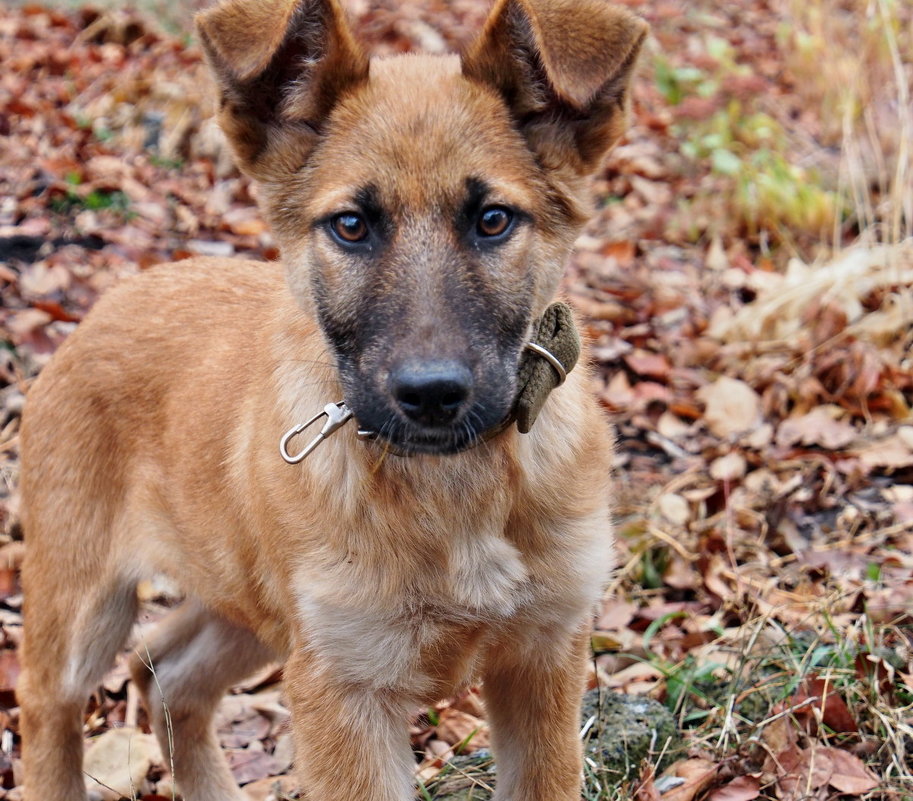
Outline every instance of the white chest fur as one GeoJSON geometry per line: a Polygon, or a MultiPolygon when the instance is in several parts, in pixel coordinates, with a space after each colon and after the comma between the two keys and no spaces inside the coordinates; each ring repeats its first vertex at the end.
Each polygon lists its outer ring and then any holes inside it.
{"type": "Polygon", "coordinates": [[[297,572],[296,585],[299,617],[305,639],[317,659],[329,670],[363,686],[390,689],[416,697],[432,694],[446,673],[446,683],[457,685],[472,677],[478,647],[490,627],[511,617],[529,600],[528,571],[519,551],[503,537],[503,532],[440,531],[428,559],[420,559],[405,545],[398,555],[394,546],[381,560],[369,562],[366,554],[328,564],[303,564],[297,572]]]}

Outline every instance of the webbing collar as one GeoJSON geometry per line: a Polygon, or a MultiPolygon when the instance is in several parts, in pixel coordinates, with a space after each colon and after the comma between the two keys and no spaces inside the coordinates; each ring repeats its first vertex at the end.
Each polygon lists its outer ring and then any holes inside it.
{"type": "MultiPolygon", "coordinates": [[[[565,303],[555,302],[548,307],[541,318],[531,340],[526,343],[518,371],[518,392],[512,411],[505,420],[482,435],[479,441],[487,440],[504,431],[515,421],[521,434],[529,432],[551,391],[562,383],[578,361],[581,349],[581,341],[570,309],[565,303]]],[[[290,464],[297,464],[305,458],[325,439],[345,424],[355,415],[343,400],[325,405],[324,409],[305,422],[288,430],[280,440],[279,449],[281,457],[290,464]],[[288,443],[324,416],[327,418],[319,433],[302,451],[295,455],[289,454],[288,443]]],[[[358,436],[365,441],[377,439],[377,432],[359,429],[358,436]]],[[[411,454],[384,442],[384,449],[393,455],[404,456],[411,454]]]]}

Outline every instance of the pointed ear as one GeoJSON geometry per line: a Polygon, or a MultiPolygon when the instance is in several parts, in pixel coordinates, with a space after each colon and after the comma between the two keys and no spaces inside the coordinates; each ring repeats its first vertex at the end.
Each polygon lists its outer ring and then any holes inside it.
{"type": "Polygon", "coordinates": [[[494,88],[503,98],[536,155],[551,168],[569,166],[582,175],[593,171],[624,130],[630,76],[648,29],[646,23],[624,9],[610,5],[604,0],[498,0],[479,38],[463,56],[462,67],[465,76],[494,88]]]}
{"type": "Polygon", "coordinates": [[[241,168],[252,177],[267,181],[300,169],[318,137],[323,123],[341,94],[368,77],[368,61],[355,42],[336,0],[225,0],[218,5],[199,14],[195,20],[202,44],[220,91],[219,121],[233,148],[241,168]]]}

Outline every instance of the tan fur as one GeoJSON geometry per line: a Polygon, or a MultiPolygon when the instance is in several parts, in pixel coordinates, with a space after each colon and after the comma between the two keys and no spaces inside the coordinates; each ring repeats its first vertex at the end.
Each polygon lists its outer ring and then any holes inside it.
{"type": "Polygon", "coordinates": [[[136,610],[136,582],[160,572],[179,580],[189,598],[136,653],[132,669],[163,747],[169,751],[166,707],[173,727],[175,777],[187,801],[241,801],[211,730],[212,711],[224,691],[269,659],[283,658],[301,777],[311,800],[405,801],[414,791],[406,722],[411,713],[481,678],[491,717],[499,771],[497,801],[572,801],[579,798],[580,758],[577,728],[589,616],[611,566],[609,434],[582,367],[552,393],[530,435],[512,428],[459,454],[397,457],[356,438],[354,422],[330,437],[299,465],[289,466],[276,453],[281,433],[354,389],[334,329],[370,302],[386,310],[380,319],[356,318],[354,331],[379,328],[354,360],[380,405],[387,402],[384,378],[398,359],[471,358],[478,390],[513,380],[497,377],[499,347],[517,362],[519,351],[489,319],[467,317],[467,308],[483,301],[527,332],[555,293],[563,260],[583,220],[584,177],[620,132],[629,68],[644,35],[642,22],[597,0],[507,0],[496,7],[481,39],[464,58],[406,57],[366,65],[332,1],[232,0],[200,16],[200,31],[222,91],[221,119],[243,168],[260,181],[264,208],[282,246],[284,265],[202,259],[157,268],[111,290],[61,349],[30,391],[22,433],[26,632],[20,688],[27,800],[76,801],[83,798],[81,712],[86,698],[127,638],[136,610]],[[333,243],[322,219],[349,208],[365,186],[383,208],[389,232],[369,260],[333,243]],[[526,210],[522,223],[498,248],[471,245],[459,222],[472,180],[483,180],[486,203],[526,210]],[[494,326],[479,343],[476,327],[494,326]]]}

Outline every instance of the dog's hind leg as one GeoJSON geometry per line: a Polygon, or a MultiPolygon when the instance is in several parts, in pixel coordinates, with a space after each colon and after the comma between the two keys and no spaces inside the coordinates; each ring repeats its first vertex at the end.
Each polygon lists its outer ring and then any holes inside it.
{"type": "Polygon", "coordinates": [[[141,692],[166,761],[173,769],[175,781],[186,801],[240,801],[245,798],[235,782],[220,750],[213,724],[213,713],[225,693],[231,686],[247,677],[276,656],[248,630],[237,626],[212,612],[193,599],[189,599],[162,622],[149,639],[138,644],[131,659],[131,672],[141,692]]]}
{"type": "Polygon", "coordinates": [[[23,647],[23,672],[16,691],[20,705],[27,801],[79,801],[87,796],[82,768],[83,744],[83,715],[89,694],[101,681],[119,649],[125,644],[137,612],[135,583],[125,579],[93,585],[91,576],[59,575],[56,582],[50,577],[63,569],[53,558],[39,551],[28,551],[22,573],[27,599],[25,610],[26,632],[23,647]]]}

